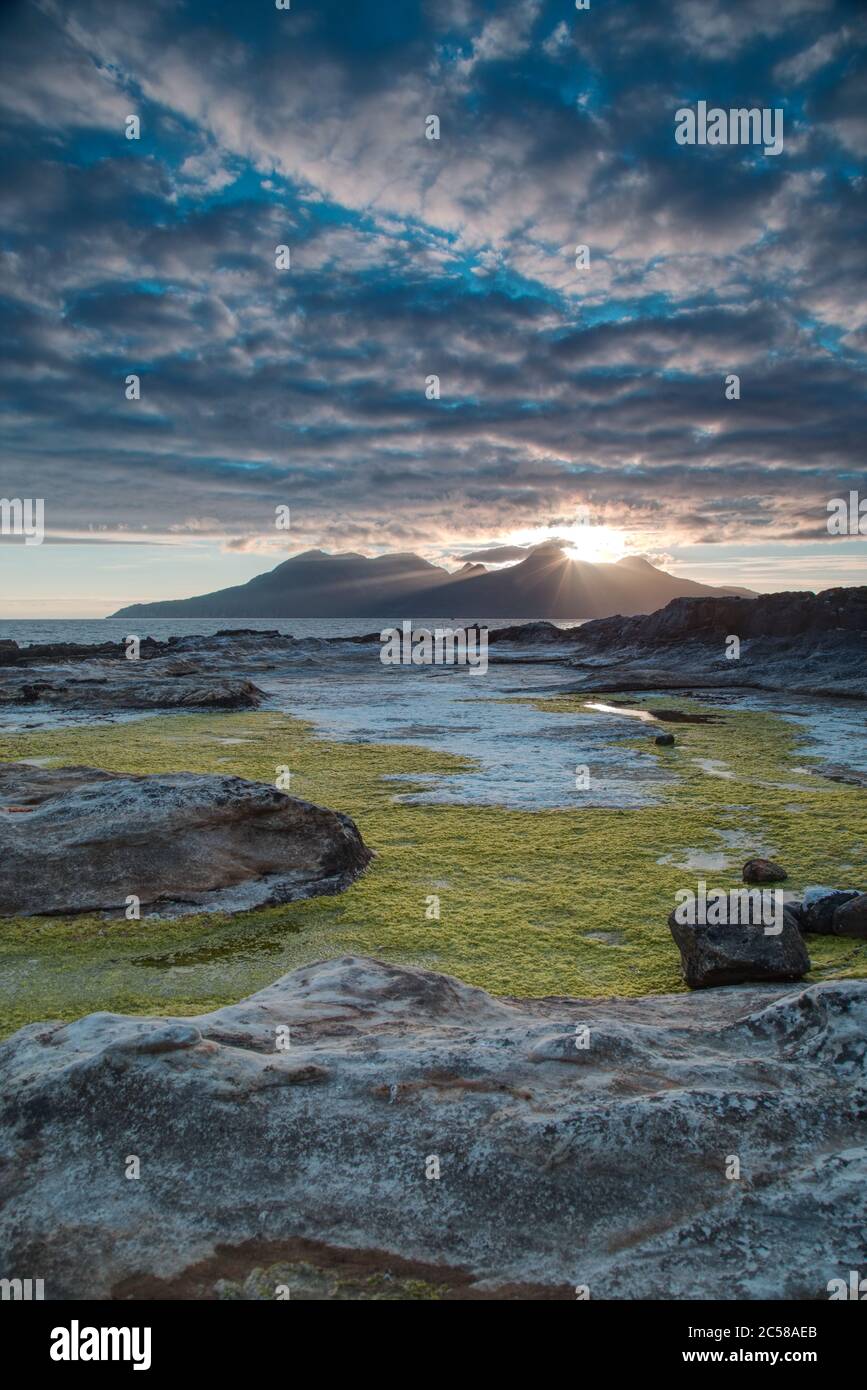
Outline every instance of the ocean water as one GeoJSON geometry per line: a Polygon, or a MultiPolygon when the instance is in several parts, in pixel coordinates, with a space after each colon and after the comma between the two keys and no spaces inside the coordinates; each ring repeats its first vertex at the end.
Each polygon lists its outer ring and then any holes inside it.
{"type": "MultiPolygon", "coordinates": [[[[316,637],[344,637],[362,635],[391,626],[399,627],[404,619],[391,617],[344,618],[321,618],[287,619],[207,619],[203,618],[118,620],[114,619],[0,619],[0,640],[14,640],[20,645],[67,642],[93,644],[122,640],[131,634],[166,641],[170,636],[208,635],[224,629],[274,630],[297,638],[316,637]]],[[[430,629],[445,626],[482,624],[494,629],[543,619],[463,617],[448,616],[414,620],[414,626],[430,629]]],[[[562,628],[580,626],[586,619],[547,620],[562,628]]]]}

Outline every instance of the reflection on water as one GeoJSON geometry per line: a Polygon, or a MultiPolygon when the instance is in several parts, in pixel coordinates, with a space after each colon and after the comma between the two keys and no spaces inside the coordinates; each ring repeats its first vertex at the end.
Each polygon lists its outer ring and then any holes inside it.
{"type": "Polygon", "coordinates": [[[600,702],[585,702],[585,708],[600,712],[636,718],[644,722],[656,722],[655,716],[649,711],[637,709],[629,709],[600,702]]]}

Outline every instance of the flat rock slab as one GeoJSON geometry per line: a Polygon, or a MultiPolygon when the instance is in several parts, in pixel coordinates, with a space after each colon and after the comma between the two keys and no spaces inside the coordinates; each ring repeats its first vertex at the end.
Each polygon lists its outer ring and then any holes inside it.
{"type": "MultiPolygon", "coordinates": [[[[867,1216],[867,1149],[865,1145],[867,982],[751,986],[630,1000],[498,1000],[443,975],[350,956],[302,968],[235,1006],[186,1020],[94,1014],[75,1023],[30,1024],[0,1046],[0,1248],[5,1275],[44,1277],[46,1298],[154,1297],[182,1293],[197,1270],[200,1297],[218,1297],[220,1278],[286,1260],[313,1249],[384,1271],[410,1261],[468,1297],[529,1289],[529,1296],[575,1298],[575,1285],[587,1284],[592,1298],[828,1299],[827,1282],[858,1266],[867,1216]],[[130,1156],[139,1157],[140,1177],[127,1178],[130,1156]],[[741,1176],[726,1178],[735,1155],[741,1176]]],[[[273,1298],[267,1272],[252,1283],[273,1298]]]]}
{"type": "Polygon", "coordinates": [[[75,665],[0,669],[0,706],[41,705],[106,712],[166,709],[256,709],[265,699],[264,692],[248,679],[238,676],[211,673],[198,667],[194,662],[165,659],[144,661],[83,661],[75,665]]]}
{"type": "Polygon", "coordinates": [[[142,912],[176,915],[205,910],[235,911],[343,890],[362,872],[372,856],[349,816],[288,796],[273,786],[230,776],[184,773],[148,776],[118,774],[87,767],[47,769],[13,763],[0,766],[0,916],[125,910],[130,894],[139,898],[142,912]]]}

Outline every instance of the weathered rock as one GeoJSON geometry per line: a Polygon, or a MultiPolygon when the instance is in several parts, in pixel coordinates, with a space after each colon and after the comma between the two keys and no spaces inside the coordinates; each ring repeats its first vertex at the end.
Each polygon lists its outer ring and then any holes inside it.
{"type": "Polygon", "coordinates": [[[747,861],[743,866],[742,875],[744,883],[760,884],[784,881],[788,878],[787,871],[780,865],[763,857],[756,857],[747,861]]]}
{"type": "Polygon", "coordinates": [[[656,745],[663,746],[673,746],[675,743],[675,735],[668,733],[657,734],[654,741],[656,745]]]}
{"type": "MultiPolygon", "coordinates": [[[[172,636],[164,641],[148,636],[139,637],[139,661],[152,661],[174,656],[179,652],[192,652],[218,658],[239,655],[254,655],[293,647],[296,639],[277,630],[239,629],[222,629],[213,634],[172,636]]],[[[95,644],[79,643],[37,643],[21,646],[15,641],[0,641],[0,666],[40,666],[100,661],[122,662],[135,668],[135,662],[129,663],[126,641],[109,641],[95,644]]]]}
{"type": "Polygon", "coordinates": [[[811,886],[804,891],[801,909],[801,930],[808,933],[824,935],[834,934],[834,918],[836,910],[861,895],[860,889],[838,889],[822,886],[811,886]]]}
{"type": "Polygon", "coordinates": [[[83,663],[74,667],[0,670],[0,706],[42,704],[70,709],[109,711],[183,708],[245,709],[258,707],[265,698],[264,693],[248,679],[209,674],[187,661],[128,662],[83,663]]]}
{"type": "Polygon", "coordinates": [[[769,934],[761,924],[735,923],[708,925],[704,923],[686,924],[678,922],[674,911],[669,918],[669,927],[680,950],[682,971],[686,982],[692,989],[765,980],[788,981],[800,979],[810,968],[810,960],[799,929],[797,916],[787,905],[783,911],[782,930],[776,934],[769,934]]]}
{"type": "Polygon", "coordinates": [[[347,816],[286,795],[274,787],[236,777],[185,773],[151,776],[122,775],[84,767],[42,769],[15,763],[0,765],[0,915],[123,911],[129,894],[139,897],[142,908],[173,915],[209,909],[231,911],[341,891],[361,873],[371,857],[353,821],[347,816]]]}
{"type": "Polygon", "coordinates": [[[489,631],[488,640],[489,644],[508,642],[527,646],[542,643],[553,643],[560,644],[571,639],[571,629],[564,629],[551,622],[542,620],[502,627],[489,631]]]}
{"type": "Polygon", "coordinates": [[[456,1296],[574,1297],[575,1284],[588,1284],[593,1299],[827,1299],[827,1280],[848,1273],[867,1217],[867,1157],[863,1131],[867,981],[834,981],[801,988],[766,986],[639,999],[499,1001],[447,977],[352,957],[302,968],[238,1005],[191,1019],[136,1018],[97,1013],[72,1024],[32,1024],[0,1046],[0,1245],[6,1277],[38,1270],[48,1298],[217,1297],[225,1277],[241,1282],[257,1268],[248,1296],[271,1297],[300,1258],[309,1265],[387,1271],[412,1261],[456,1296]],[[726,1180],[727,1155],[740,1157],[741,1181],[726,1180]],[[131,1153],[142,1161],[139,1181],[124,1176],[131,1153]],[[439,1159],[439,1179],[425,1177],[431,1156],[439,1159]],[[292,1043],[286,1052],[275,1044],[284,1025],[292,1043]],[[589,1046],[575,1046],[585,1027],[589,1046]]]}
{"type": "Polygon", "coordinates": [[[867,894],[862,894],[835,908],[832,925],[832,931],[833,935],[867,939],[867,894]]]}
{"type": "Polygon", "coordinates": [[[581,673],[575,689],[586,693],[634,690],[760,689],[867,699],[867,586],[830,589],[817,595],[802,592],[769,594],[750,599],[734,597],[682,597],[649,615],[596,619],[573,630],[575,655],[566,663],[581,673]],[[731,634],[740,637],[739,660],[727,658],[727,639],[731,634]]]}

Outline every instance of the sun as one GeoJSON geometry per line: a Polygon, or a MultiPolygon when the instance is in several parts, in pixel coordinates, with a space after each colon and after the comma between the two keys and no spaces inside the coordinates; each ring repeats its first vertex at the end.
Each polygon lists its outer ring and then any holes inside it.
{"type": "Polygon", "coordinates": [[[605,525],[584,524],[580,522],[558,527],[539,527],[513,534],[509,539],[515,545],[535,546],[549,542],[564,542],[563,554],[571,560],[595,563],[615,562],[627,554],[627,546],[623,534],[605,525]]]}

